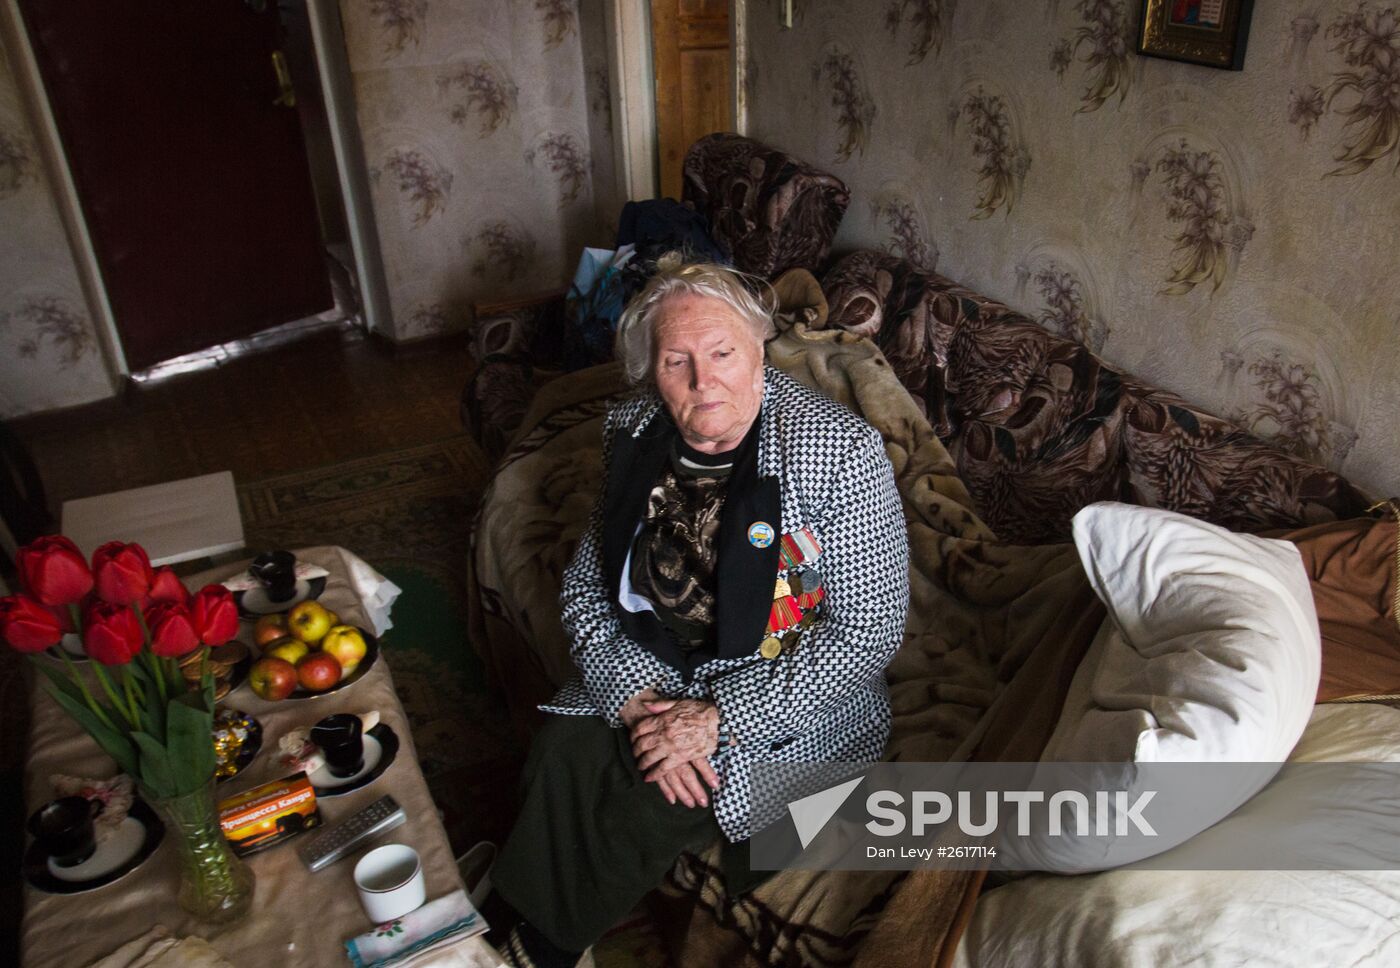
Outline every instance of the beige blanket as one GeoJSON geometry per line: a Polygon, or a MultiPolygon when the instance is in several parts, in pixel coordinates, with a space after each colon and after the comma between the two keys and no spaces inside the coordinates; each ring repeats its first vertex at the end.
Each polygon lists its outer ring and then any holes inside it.
{"type": "MultiPolygon", "coordinates": [[[[769,360],[795,378],[844,403],[881,431],[904,499],[911,546],[911,605],[903,647],[889,669],[895,724],[886,757],[907,762],[969,758],[1035,760],[1052,728],[1073,670],[1103,616],[1071,545],[1016,547],[1002,545],[978,518],[945,450],[874,344],[838,330],[809,333],[798,325],[769,345],[769,360]]],[[[537,397],[482,503],[472,564],[474,643],[493,672],[507,686],[521,729],[528,729],[535,714],[529,708],[572,671],[557,605],[560,577],[600,485],[601,418],[622,389],[619,369],[611,366],[584,371],[548,384],[537,397]]],[[[949,959],[982,879],[977,872],[924,872],[906,876],[886,873],[784,871],[747,896],[728,898],[712,851],[704,857],[683,856],[655,901],[659,926],[682,964],[931,964],[949,959]]]]}

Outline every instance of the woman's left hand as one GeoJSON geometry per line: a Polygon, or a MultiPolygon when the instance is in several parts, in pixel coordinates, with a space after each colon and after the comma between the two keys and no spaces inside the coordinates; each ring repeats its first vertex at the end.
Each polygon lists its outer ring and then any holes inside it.
{"type": "Polygon", "coordinates": [[[718,744],[719,712],[714,703],[704,700],[685,699],[681,700],[662,700],[644,703],[650,714],[631,729],[632,746],[639,768],[646,773],[645,779],[651,781],[693,760],[704,758],[714,753],[718,744]]]}

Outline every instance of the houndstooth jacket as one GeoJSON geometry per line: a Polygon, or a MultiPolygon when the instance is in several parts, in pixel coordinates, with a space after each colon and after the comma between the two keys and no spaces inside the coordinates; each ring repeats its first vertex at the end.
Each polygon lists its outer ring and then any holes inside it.
{"type": "Polygon", "coordinates": [[[909,596],[907,531],[891,467],[878,432],[846,408],[768,365],[755,443],[756,459],[735,461],[722,516],[716,577],[717,654],[688,660],[649,624],[655,616],[627,612],[616,605],[623,562],[649,493],[665,462],[671,436],[654,433],[662,403],[654,391],[625,401],[610,413],[604,428],[605,487],[562,582],[563,621],[579,671],[542,710],[553,713],[600,716],[620,728],[619,712],[633,695],[649,686],[666,697],[711,699],[720,711],[722,736],[733,737],[710,758],[722,784],[712,800],[716,818],[729,840],[741,841],[777,815],[753,816],[750,773],[753,763],[869,762],[880,758],[892,723],[884,670],[901,643],[909,596]],[[818,556],[791,569],[827,590],[818,621],[773,660],[760,654],[777,577],[792,577],[779,567],[779,540],[762,549],[748,541],[749,526],[767,521],[779,536],[808,528],[821,548],[818,556]]]}

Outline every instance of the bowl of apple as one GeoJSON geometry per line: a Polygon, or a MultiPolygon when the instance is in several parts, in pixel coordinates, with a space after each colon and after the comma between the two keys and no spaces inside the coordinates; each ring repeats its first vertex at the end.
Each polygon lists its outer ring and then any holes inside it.
{"type": "Polygon", "coordinates": [[[376,637],[363,628],[342,623],[338,615],[315,600],[299,602],[287,612],[264,615],[255,622],[253,637],[260,654],[248,671],[246,682],[257,696],[268,701],[312,699],[345,689],[364,677],[377,659],[379,647],[376,637]]]}

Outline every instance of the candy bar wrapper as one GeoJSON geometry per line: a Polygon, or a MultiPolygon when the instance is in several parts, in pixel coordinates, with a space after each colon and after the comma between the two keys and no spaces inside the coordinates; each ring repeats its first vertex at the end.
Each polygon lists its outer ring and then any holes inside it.
{"type": "Polygon", "coordinates": [[[218,806],[220,824],[235,853],[241,856],[253,853],[284,842],[321,823],[314,790],[306,774],[302,772],[286,778],[267,783],[221,801],[218,806]]]}

